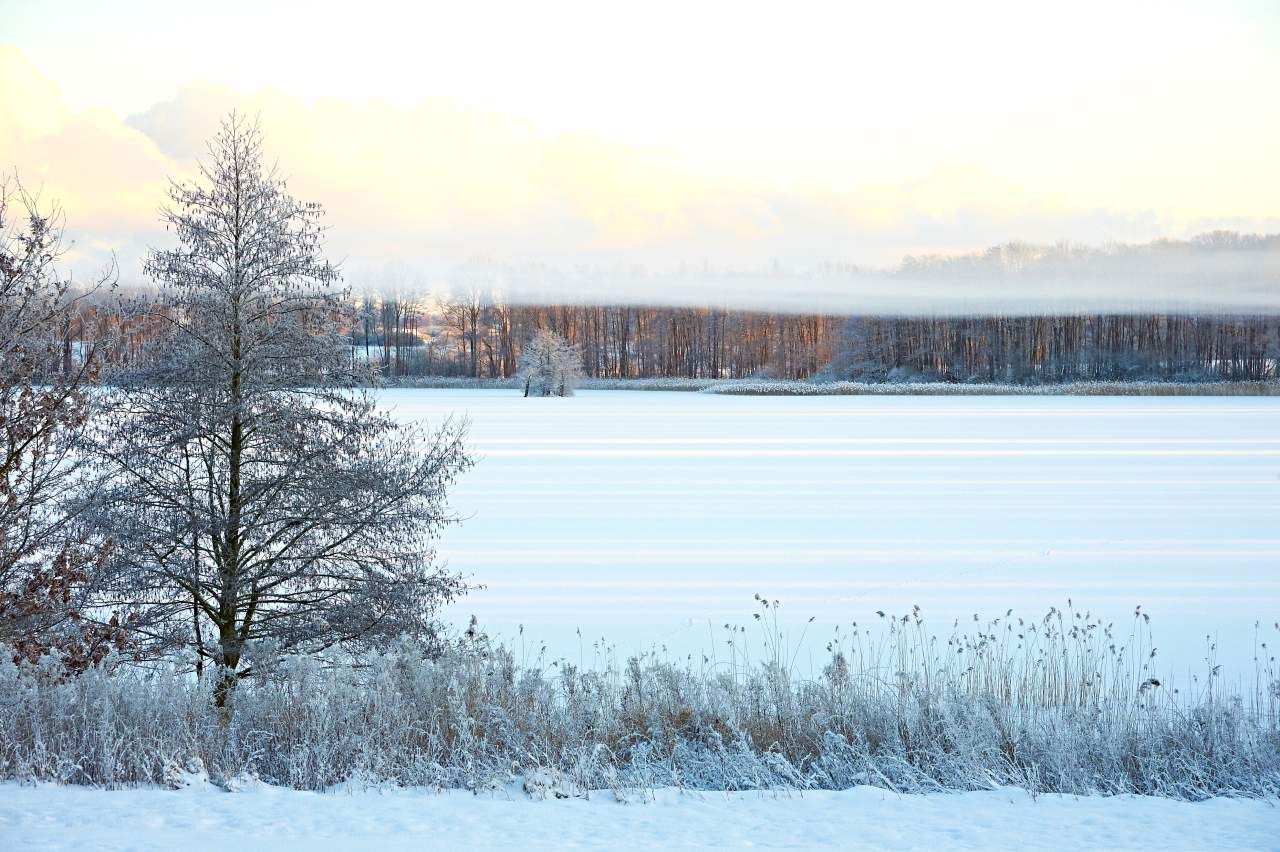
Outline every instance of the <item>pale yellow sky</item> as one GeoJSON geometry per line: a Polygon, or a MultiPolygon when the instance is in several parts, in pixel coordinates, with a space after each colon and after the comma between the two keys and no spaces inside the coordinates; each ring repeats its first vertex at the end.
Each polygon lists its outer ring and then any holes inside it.
{"type": "Polygon", "coordinates": [[[425,276],[479,255],[513,262],[748,266],[833,262],[885,265],[910,252],[973,250],[1010,240],[1134,241],[1222,228],[1280,232],[1280,3],[644,3],[228,3],[178,14],[171,3],[0,0],[0,163],[62,202],[83,256],[115,249],[126,271],[143,246],[160,238],[155,218],[167,174],[184,175],[223,111],[235,107],[259,113],[273,152],[299,195],[329,208],[333,251],[357,271],[391,262],[425,276]]]}

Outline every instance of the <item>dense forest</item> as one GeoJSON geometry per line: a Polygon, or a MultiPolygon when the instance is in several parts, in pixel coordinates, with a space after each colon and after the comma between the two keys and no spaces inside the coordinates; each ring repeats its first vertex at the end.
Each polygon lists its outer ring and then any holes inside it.
{"type": "Polygon", "coordinates": [[[434,312],[400,300],[362,301],[359,324],[351,330],[352,346],[358,357],[380,360],[387,375],[458,375],[478,377],[508,377],[514,374],[523,344],[542,328],[562,336],[580,352],[586,376],[605,378],[685,377],[698,378],[740,377],[763,374],[787,378],[807,378],[831,361],[840,318],[825,315],[765,313],[712,308],[684,308],[623,305],[509,305],[475,296],[467,299],[441,301],[434,312]]]}
{"type": "MultiPolygon", "coordinates": [[[[442,377],[509,378],[517,373],[523,348],[539,330],[553,332],[578,351],[584,375],[594,378],[745,378],[1038,383],[1101,380],[1230,381],[1274,379],[1280,354],[1280,313],[1269,300],[1280,271],[1280,235],[1261,236],[1215,231],[1188,240],[1099,246],[1007,244],[966,255],[907,257],[897,269],[869,278],[857,269],[825,269],[823,284],[855,295],[871,285],[892,295],[892,300],[807,313],[794,304],[789,310],[578,301],[538,302],[502,297],[500,288],[487,283],[441,294],[378,287],[368,280],[347,281],[354,292],[333,305],[332,322],[346,338],[352,365],[369,364],[387,378],[442,377]],[[1204,292],[1216,292],[1219,302],[1204,301],[1204,292]],[[1162,293],[1159,302],[1138,296],[1162,293]]],[[[107,366],[140,363],[166,333],[171,310],[153,290],[136,290],[127,298],[80,299],[63,340],[63,369],[70,369],[80,330],[108,326],[113,347],[104,357],[107,366]]],[[[520,279],[517,270],[476,271],[472,277],[520,279]]],[[[672,284],[660,276],[650,282],[658,293],[672,284]]]]}
{"type": "Polygon", "coordinates": [[[921,380],[1031,383],[1137,379],[1174,381],[1259,380],[1275,377],[1280,338],[1276,317],[1167,315],[1076,315],[966,318],[855,318],[846,322],[832,371],[839,378],[870,380],[921,380]]]}
{"type": "MultiPolygon", "coordinates": [[[[565,338],[581,354],[584,375],[595,378],[824,378],[875,381],[914,381],[1039,383],[1100,380],[1233,381],[1274,379],[1280,359],[1280,317],[1266,315],[1196,314],[1076,314],[1005,316],[840,316],[831,314],[777,313],[728,309],[629,305],[516,305],[474,294],[466,298],[418,299],[366,296],[357,300],[342,326],[354,362],[375,365],[386,378],[437,376],[508,378],[516,374],[523,346],[539,330],[549,330],[565,338]]],[[[120,309],[102,304],[81,309],[96,316],[77,319],[87,328],[106,317],[116,330],[112,361],[131,364],[146,357],[148,342],[164,332],[153,306],[120,309]]]]}

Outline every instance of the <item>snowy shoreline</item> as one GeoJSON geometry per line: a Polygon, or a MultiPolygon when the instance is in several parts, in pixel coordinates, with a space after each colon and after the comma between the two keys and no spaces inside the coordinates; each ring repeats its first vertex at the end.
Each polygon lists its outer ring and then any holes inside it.
{"type": "Polygon", "coordinates": [[[174,791],[156,788],[105,789],[0,783],[0,847],[16,850],[150,850],[197,848],[390,850],[436,848],[682,848],[715,846],[962,849],[969,848],[1247,849],[1276,848],[1280,814],[1276,801],[1222,797],[1194,803],[1142,796],[1037,796],[1013,788],[960,793],[900,795],[870,786],[835,792],[777,793],[702,793],[665,789],[624,805],[610,791],[593,792],[589,798],[532,800],[516,785],[484,794],[415,788],[314,793],[256,784],[231,793],[207,786],[174,791]]]}
{"type": "MultiPolygon", "coordinates": [[[[685,377],[624,379],[586,378],[579,381],[578,389],[587,390],[686,392],[719,395],[776,396],[1230,396],[1280,396],[1280,381],[1166,381],[1142,380],[1077,381],[1035,384],[951,382],[925,380],[909,381],[862,381],[686,378],[685,377]]],[[[479,390],[516,390],[520,387],[518,379],[423,376],[386,379],[376,387],[387,389],[479,390]]]]}

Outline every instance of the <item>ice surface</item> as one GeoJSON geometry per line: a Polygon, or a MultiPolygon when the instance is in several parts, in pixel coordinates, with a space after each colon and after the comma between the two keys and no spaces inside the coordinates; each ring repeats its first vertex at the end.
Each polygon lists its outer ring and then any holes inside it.
{"type": "Polygon", "coordinates": [[[1206,632],[1218,639],[1227,676],[1252,674],[1254,621],[1268,628],[1280,615],[1280,535],[1280,399],[1260,397],[738,397],[666,392],[586,391],[571,399],[525,399],[510,390],[386,390],[380,396],[401,417],[437,422],[447,413],[469,414],[479,463],[455,490],[454,505],[468,520],[446,532],[440,548],[453,567],[488,585],[450,610],[459,621],[474,611],[493,632],[512,637],[521,623],[531,655],[544,639],[553,654],[591,662],[593,641],[603,636],[624,652],[664,645],[672,657],[708,650],[724,622],[749,623],[755,592],[778,599],[793,643],[810,616],[816,616],[799,663],[818,653],[834,625],[874,621],[875,609],[903,611],[918,603],[939,632],[971,614],[1036,616],[1067,601],[1125,624],[1138,603],[1151,614],[1161,661],[1174,672],[1202,671],[1206,632]]]}

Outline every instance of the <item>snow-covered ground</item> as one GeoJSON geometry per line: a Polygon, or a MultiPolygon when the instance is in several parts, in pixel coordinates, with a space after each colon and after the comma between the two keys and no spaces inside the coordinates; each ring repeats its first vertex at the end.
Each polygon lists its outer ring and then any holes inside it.
{"type": "Polygon", "coordinates": [[[662,392],[584,391],[572,399],[524,399],[514,390],[403,390],[380,392],[400,417],[436,421],[449,412],[470,415],[479,463],[456,488],[454,504],[468,520],[447,532],[440,548],[453,566],[488,586],[453,608],[457,620],[474,611],[491,631],[510,637],[522,623],[531,657],[544,640],[553,655],[591,662],[593,641],[603,637],[623,652],[664,645],[673,656],[708,650],[724,622],[749,622],[755,592],[781,599],[795,639],[810,616],[817,616],[805,645],[819,650],[834,626],[919,604],[940,632],[954,619],[1003,615],[1008,607],[1032,618],[1067,600],[1124,624],[1138,603],[1151,614],[1162,663],[1177,672],[1203,671],[1206,633],[1217,639],[1226,676],[1251,674],[1255,620],[1269,630],[1280,614],[1280,537],[1274,530],[1280,503],[1280,398],[1030,397],[737,397],[662,392]]]}
{"type": "Polygon", "coordinates": [[[228,849],[243,850],[399,850],[580,847],[614,849],[726,846],[899,849],[1139,849],[1184,850],[1280,848],[1280,812],[1274,802],[1222,798],[1196,803],[1137,797],[1073,797],[1046,795],[1033,799],[1020,790],[901,796],[876,788],[794,794],[657,792],[651,800],[620,805],[607,791],[582,799],[533,801],[515,789],[481,797],[458,791],[399,790],[320,794],[260,786],[229,794],[216,789],[103,791],[77,787],[26,786],[0,784],[0,848],[17,852],[41,850],[138,850],[228,849]]]}

